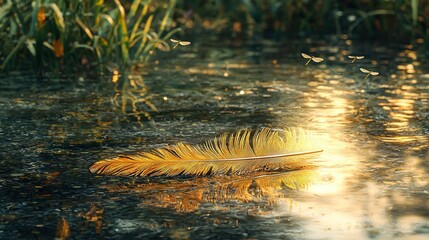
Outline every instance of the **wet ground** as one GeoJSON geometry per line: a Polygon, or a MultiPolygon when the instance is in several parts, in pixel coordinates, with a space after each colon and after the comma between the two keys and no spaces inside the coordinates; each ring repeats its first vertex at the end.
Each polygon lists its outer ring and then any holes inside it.
{"type": "Polygon", "coordinates": [[[429,238],[429,67],[420,53],[410,46],[386,47],[383,43],[371,45],[340,39],[333,44],[308,40],[282,45],[270,42],[244,44],[208,42],[197,43],[155,56],[152,64],[143,71],[106,77],[91,78],[84,75],[65,78],[37,79],[26,73],[12,73],[0,77],[0,239],[50,239],[54,238],[87,239],[91,238],[120,239],[168,238],[173,239],[424,239],[429,238]],[[257,195],[250,189],[219,192],[217,186],[246,177],[166,178],[99,177],[89,172],[89,166],[99,160],[180,142],[199,143],[226,132],[233,132],[243,128],[305,127],[316,133],[324,150],[318,160],[318,168],[309,174],[317,173],[318,177],[308,188],[294,190],[286,188],[265,190],[257,195]],[[324,58],[323,62],[306,64],[301,52],[324,58]],[[380,72],[378,76],[366,76],[359,68],[380,72]],[[364,59],[351,62],[347,55],[365,55],[364,59]],[[120,84],[126,78],[126,84],[120,84]]]}

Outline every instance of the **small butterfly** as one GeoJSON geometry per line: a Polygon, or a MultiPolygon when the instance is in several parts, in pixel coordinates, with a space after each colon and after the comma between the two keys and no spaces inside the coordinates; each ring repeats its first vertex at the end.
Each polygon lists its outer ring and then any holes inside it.
{"type": "Polygon", "coordinates": [[[175,46],[172,48],[175,49],[180,43],[180,45],[185,46],[189,45],[192,43],[188,41],[183,41],[174,39],[170,39],[171,42],[175,43],[175,46]]]}
{"type": "Polygon", "coordinates": [[[353,63],[357,60],[363,59],[365,57],[363,56],[348,56],[348,58],[353,59],[351,63],[353,63]]]}
{"type": "Polygon", "coordinates": [[[364,73],[367,73],[366,77],[364,78],[367,79],[369,75],[375,76],[380,74],[378,73],[380,72],[375,72],[362,68],[360,68],[360,71],[364,73]]]}
{"type": "Polygon", "coordinates": [[[303,53],[300,54],[304,57],[304,58],[309,59],[305,65],[308,65],[309,64],[311,60],[317,63],[321,62],[325,59],[322,58],[311,56],[307,54],[303,53]]]}

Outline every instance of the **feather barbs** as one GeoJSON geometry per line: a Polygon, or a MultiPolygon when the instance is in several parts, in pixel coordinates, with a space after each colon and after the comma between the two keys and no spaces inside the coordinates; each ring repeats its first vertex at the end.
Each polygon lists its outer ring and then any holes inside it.
{"type": "Polygon", "coordinates": [[[254,131],[246,129],[230,134],[225,134],[199,145],[192,145],[184,143],[179,143],[175,145],[154,149],[150,151],[128,156],[121,156],[111,159],[97,162],[90,167],[90,171],[97,174],[127,176],[154,176],[163,175],[170,176],[181,175],[234,174],[240,174],[257,171],[263,169],[285,169],[289,170],[302,169],[312,164],[307,162],[308,156],[323,151],[314,148],[314,136],[309,132],[299,128],[292,128],[276,130],[265,128],[254,131]]]}

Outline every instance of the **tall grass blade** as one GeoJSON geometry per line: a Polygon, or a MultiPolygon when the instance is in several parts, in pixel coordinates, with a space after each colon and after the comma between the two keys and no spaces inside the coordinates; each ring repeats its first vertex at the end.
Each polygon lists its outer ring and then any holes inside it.
{"type": "MultiPolygon", "coordinates": [[[[136,34],[144,17],[147,15],[149,7],[152,1],[150,0],[143,8],[140,14],[138,19],[134,24],[130,37],[130,42],[133,42],[136,34]]],[[[146,22],[147,24],[147,21],[146,22]]]]}
{"type": "Polygon", "coordinates": [[[119,26],[119,33],[122,57],[122,59],[124,66],[128,66],[130,58],[129,57],[129,51],[128,53],[129,47],[129,40],[127,27],[125,10],[120,1],[119,0],[115,0],[115,2],[118,8],[119,12],[118,20],[119,26]]]}
{"type": "Polygon", "coordinates": [[[22,36],[18,42],[12,50],[4,60],[3,64],[0,67],[0,69],[4,69],[7,64],[8,64],[12,57],[14,57],[18,50],[22,48],[25,43],[27,39],[27,36],[22,36]]]}
{"type": "Polygon", "coordinates": [[[161,35],[164,31],[168,25],[170,21],[172,13],[176,4],[176,0],[170,0],[165,14],[160,26],[158,34],[161,35]]]}
{"type": "Polygon", "coordinates": [[[53,14],[56,25],[57,26],[59,31],[63,34],[65,30],[65,26],[64,19],[63,15],[60,9],[57,4],[53,3],[51,3],[50,6],[54,13],[55,14],[53,14]]]}
{"type": "Polygon", "coordinates": [[[79,17],[76,17],[75,22],[76,20],[76,22],[82,29],[91,40],[95,37],[94,36],[91,31],[89,27],[88,27],[81,21],[79,17]]]}
{"type": "Polygon", "coordinates": [[[417,24],[418,18],[418,10],[419,0],[411,0],[412,17],[413,26],[414,28],[417,24]]]}

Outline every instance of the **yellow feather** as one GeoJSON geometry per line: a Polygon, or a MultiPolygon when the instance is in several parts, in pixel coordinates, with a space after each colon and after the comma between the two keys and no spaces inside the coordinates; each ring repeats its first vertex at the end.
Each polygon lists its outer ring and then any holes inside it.
{"type": "Polygon", "coordinates": [[[281,130],[263,129],[255,131],[245,129],[232,134],[225,134],[199,145],[191,145],[183,143],[153,150],[134,155],[122,156],[97,162],[90,167],[90,171],[97,174],[131,176],[156,176],[160,175],[173,176],[182,174],[189,175],[226,174],[226,173],[241,174],[266,169],[285,169],[289,170],[300,169],[312,164],[307,161],[310,155],[323,151],[316,149],[313,134],[298,128],[289,128],[281,130]]]}

